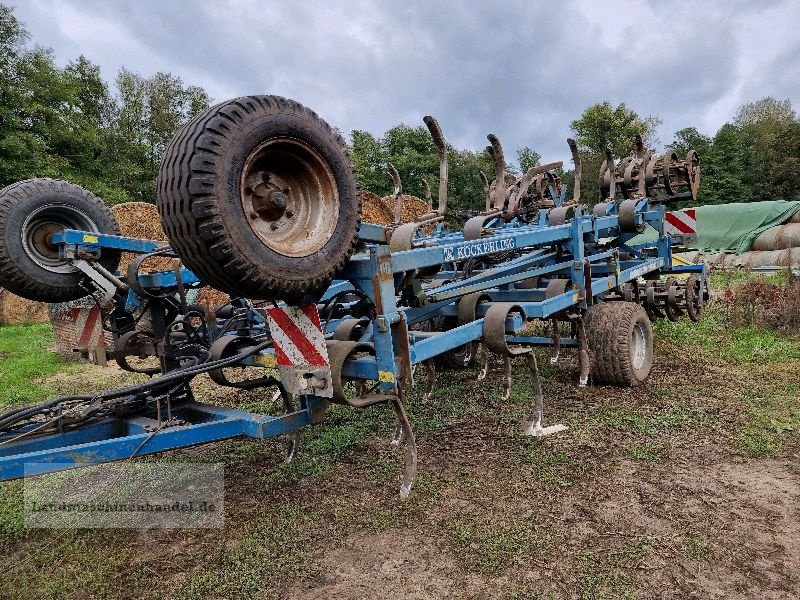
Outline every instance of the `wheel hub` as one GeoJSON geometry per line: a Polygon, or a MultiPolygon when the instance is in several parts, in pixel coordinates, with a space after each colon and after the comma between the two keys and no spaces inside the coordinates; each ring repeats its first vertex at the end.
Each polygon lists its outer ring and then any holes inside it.
{"type": "Polygon", "coordinates": [[[339,208],[338,191],[335,178],[327,162],[313,149],[302,141],[288,138],[274,138],[253,151],[246,162],[242,175],[241,202],[251,228],[266,246],[284,256],[298,257],[307,256],[320,250],[330,239],[336,226],[339,208]]]}
{"type": "Polygon", "coordinates": [[[647,347],[646,336],[644,330],[639,323],[636,323],[631,333],[631,361],[635,369],[641,369],[645,363],[647,352],[647,347]]]}

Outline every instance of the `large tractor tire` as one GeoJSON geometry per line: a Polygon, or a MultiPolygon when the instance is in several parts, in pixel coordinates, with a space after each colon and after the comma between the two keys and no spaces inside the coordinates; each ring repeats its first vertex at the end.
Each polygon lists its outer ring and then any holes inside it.
{"type": "Polygon", "coordinates": [[[166,150],[159,172],[157,205],[169,242],[185,264],[207,284],[231,294],[252,298],[302,302],[321,294],[355,251],[359,225],[360,202],[357,195],[354,169],[342,137],[312,111],[293,101],[275,96],[247,96],[224,102],[201,113],[179,131],[166,150]]]}
{"type": "MultiPolygon", "coordinates": [[[[32,179],[19,182],[0,190],[0,286],[20,296],[34,301],[59,302],[73,300],[86,296],[91,289],[84,274],[59,255],[59,248],[50,241],[51,234],[67,229],[120,236],[120,229],[110,210],[100,199],[81,187],[66,181],[49,179],[32,179]]],[[[120,252],[105,250],[99,261],[109,271],[116,271],[120,258],[120,252]]]]}
{"type": "Polygon", "coordinates": [[[651,323],[645,311],[638,303],[618,301],[611,301],[593,305],[587,311],[584,322],[589,348],[592,353],[592,375],[596,383],[628,387],[638,386],[644,382],[650,373],[654,361],[653,344],[653,333],[651,323]]]}

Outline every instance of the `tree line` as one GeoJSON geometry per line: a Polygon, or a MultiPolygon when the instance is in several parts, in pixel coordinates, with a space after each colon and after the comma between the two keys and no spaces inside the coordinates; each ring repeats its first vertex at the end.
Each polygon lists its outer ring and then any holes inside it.
{"type": "MultiPolygon", "coordinates": [[[[132,200],[153,202],[159,159],[176,130],[187,120],[210,105],[211,99],[203,88],[186,84],[177,76],[163,72],[147,77],[122,68],[116,75],[112,89],[101,75],[99,67],[81,55],[59,69],[51,49],[30,45],[30,36],[9,7],[0,3],[0,187],[27,178],[48,176],[68,179],[91,190],[110,204],[132,200]]],[[[733,119],[710,137],[690,126],[677,131],[669,144],[682,157],[692,147],[700,154],[702,173],[699,203],[706,204],[800,198],[800,123],[790,101],[768,97],[741,105],[733,119]]],[[[393,191],[386,169],[390,161],[399,171],[405,192],[423,197],[422,177],[427,178],[433,191],[438,188],[438,155],[426,128],[399,124],[379,136],[363,130],[351,131],[350,142],[360,188],[384,195],[393,191]]],[[[638,133],[651,148],[660,144],[655,132],[662,121],[656,116],[641,116],[622,103],[616,106],[604,102],[589,107],[569,125],[582,153],[582,200],[591,205],[599,199],[597,175],[607,147],[618,158],[629,155],[638,133]]],[[[493,178],[494,168],[488,151],[449,147],[449,213],[464,209],[481,209],[485,198],[479,171],[493,178]]],[[[530,146],[518,150],[509,170],[519,174],[540,163],[541,156],[530,146]]],[[[572,183],[571,163],[560,174],[568,184],[572,183]]]]}
{"type": "Polygon", "coordinates": [[[29,34],[7,6],[0,4],[0,186],[33,177],[54,177],[67,179],[88,188],[110,204],[133,200],[153,202],[155,195],[155,182],[161,155],[177,129],[188,119],[209,106],[210,97],[201,87],[186,85],[178,76],[161,72],[145,77],[124,68],[117,73],[113,93],[101,75],[99,67],[83,56],[71,61],[63,69],[57,66],[51,49],[29,45],[29,34]]]}

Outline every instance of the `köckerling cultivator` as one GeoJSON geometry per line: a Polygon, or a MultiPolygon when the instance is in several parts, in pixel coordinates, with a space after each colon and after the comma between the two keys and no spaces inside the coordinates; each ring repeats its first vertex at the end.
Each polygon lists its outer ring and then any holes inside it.
{"type": "MultiPolygon", "coordinates": [[[[322,422],[330,402],[358,409],[387,403],[398,419],[393,444],[406,448],[402,495],[409,494],[416,472],[416,445],[403,394],[425,367],[425,401],[434,396],[436,369],[463,368],[477,361],[484,379],[491,355],[503,361],[502,398],[508,398],[512,384],[512,358],[524,355],[534,391],[526,434],[539,436],[565,429],[564,425],[545,425],[536,346],[551,346],[553,362],[564,347],[577,349],[580,367],[579,383],[637,386],[647,378],[653,362],[652,320],[661,317],[698,319],[709,293],[703,265],[673,266],[670,239],[664,232],[665,204],[695,196],[699,182],[699,160],[693,151],[684,161],[671,152],[656,158],[637,141],[635,153],[617,164],[609,153],[600,175],[603,200],[590,211],[580,202],[580,160],[575,144],[569,141],[576,172],[571,196],[557,174],[558,162],[535,167],[518,177],[507,172],[500,140],[488,135],[495,168],[493,181],[481,173],[486,193],[484,210],[455,232],[444,222],[448,191],[446,142],[435,118],[424,118],[440,156],[438,207],[408,223],[387,227],[361,223],[353,168],[342,139],[314,113],[293,101],[273,96],[240,97],[207,110],[183,127],[167,149],[159,173],[157,206],[170,243],[124,238],[103,202],[75,185],[47,179],[24,181],[0,190],[0,285],[31,300],[64,301],[91,294],[105,311],[105,327],[114,334],[116,360],[123,368],[153,375],[146,383],[84,395],[60,397],[38,405],[13,407],[0,414],[0,479],[125,458],[239,436],[265,438],[290,433],[292,457],[299,427],[322,422]],[[280,415],[262,415],[196,402],[189,382],[203,372],[217,384],[245,389],[274,388],[280,415]],[[192,289],[208,284],[231,294],[232,301],[223,307],[191,304],[192,289]],[[153,256],[178,258],[172,271],[144,272],[142,262],[153,256]],[[116,272],[121,251],[140,254],[124,274],[116,272]],[[660,233],[654,243],[637,243],[635,237],[649,226],[660,233]],[[230,378],[233,367],[255,367],[251,379],[230,378]],[[159,368],[137,368],[135,357],[158,357],[159,368]]],[[[398,201],[403,190],[394,173],[398,201]]]]}

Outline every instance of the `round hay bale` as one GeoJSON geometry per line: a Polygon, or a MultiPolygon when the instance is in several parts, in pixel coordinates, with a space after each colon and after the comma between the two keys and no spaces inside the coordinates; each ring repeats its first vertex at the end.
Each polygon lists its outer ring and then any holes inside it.
{"type": "Polygon", "coordinates": [[[733,268],[741,265],[741,260],[740,255],[732,254],[724,254],[721,259],[719,263],[722,266],[726,268],[733,268]]]}
{"type": "Polygon", "coordinates": [[[800,247],[800,223],[789,223],[776,228],[779,230],[776,237],[776,243],[775,248],[776,250],[796,247],[800,247]]]}
{"type": "Polygon", "coordinates": [[[673,256],[683,260],[691,264],[695,264],[698,260],[700,253],[697,251],[691,251],[687,252],[683,252],[675,253],[673,256]]]}
{"type": "Polygon", "coordinates": [[[791,218],[786,221],[786,223],[800,223],[800,211],[797,211],[791,218]]]}
{"type": "Polygon", "coordinates": [[[754,251],[746,253],[747,266],[754,267],[777,266],[781,264],[780,261],[784,261],[787,259],[783,255],[784,251],[770,250],[772,251],[754,251]]]}
{"type": "MultiPolygon", "coordinates": [[[[167,239],[162,227],[160,218],[155,205],[144,202],[128,202],[115,205],[111,209],[114,216],[119,224],[122,235],[126,237],[162,241],[168,246],[167,239]]],[[[172,270],[174,266],[174,259],[161,257],[156,257],[147,260],[142,266],[142,271],[155,271],[172,270]]],[[[133,253],[122,253],[119,270],[124,276],[130,264],[138,255],[133,253]]]]}
{"type": "Polygon", "coordinates": [[[389,207],[378,195],[368,191],[359,191],[362,207],[362,220],[366,222],[378,225],[385,226],[392,224],[393,216],[392,210],[389,207]]]}
{"type": "Polygon", "coordinates": [[[0,325],[12,325],[36,323],[48,322],[47,306],[46,303],[32,301],[18,296],[4,289],[0,288],[0,325]]]}
{"type": "Polygon", "coordinates": [[[788,266],[793,268],[800,267],[800,247],[793,247],[788,249],[788,266]]]}
{"type": "Polygon", "coordinates": [[[751,250],[758,251],[770,251],[776,249],[776,239],[780,230],[780,226],[776,227],[773,227],[761,233],[753,242],[751,246],[751,250]]]}
{"type": "Polygon", "coordinates": [[[752,245],[752,249],[757,251],[778,250],[796,247],[800,247],[800,222],[789,222],[789,223],[771,228],[765,231],[755,239],[752,245]]]}

